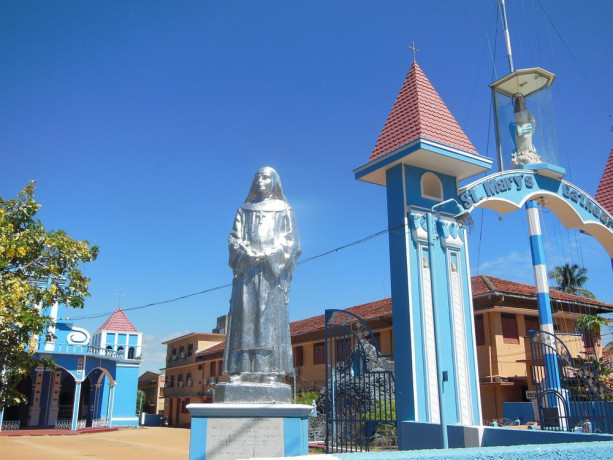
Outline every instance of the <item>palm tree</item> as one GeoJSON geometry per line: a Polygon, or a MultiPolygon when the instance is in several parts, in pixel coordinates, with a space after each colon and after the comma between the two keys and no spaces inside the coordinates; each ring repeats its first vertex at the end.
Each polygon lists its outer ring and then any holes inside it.
{"type": "Polygon", "coordinates": [[[588,282],[587,269],[581,268],[576,264],[571,264],[567,263],[562,266],[557,266],[549,273],[549,277],[557,283],[557,287],[554,287],[554,289],[567,293],[573,294],[591,299],[595,299],[595,295],[583,287],[588,282]]]}

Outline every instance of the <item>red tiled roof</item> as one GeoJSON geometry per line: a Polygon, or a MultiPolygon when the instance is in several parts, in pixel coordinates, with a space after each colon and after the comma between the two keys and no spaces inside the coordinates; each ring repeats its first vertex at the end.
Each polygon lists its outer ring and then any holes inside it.
{"type": "Polygon", "coordinates": [[[478,153],[419,66],[414,62],[411,67],[369,159],[372,161],[421,137],[431,140],[472,153],[478,153]]]}
{"type": "Polygon", "coordinates": [[[597,190],[595,197],[596,201],[610,214],[613,215],[613,148],[612,148],[597,190]]]}
{"type": "MultiPolygon", "coordinates": [[[[391,298],[388,298],[348,308],[344,311],[348,311],[357,315],[364,319],[372,319],[383,316],[390,315],[392,310],[391,307],[391,298]]],[[[321,329],[323,330],[325,326],[325,315],[319,315],[313,317],[293,322],[290,325],[290,332],[292,336],[306,333],[321,329]]]]}
{"type": "MultiPolygon", "coordinates": [[[[510,281],[487,275],[472,276],[471,282],[473,297],[488,294],[496,293],[529,297],[536,297],[536,290],[535,286],[510,281]]],[[[576,303],[581,303],[611,310],[613,310],[613,304],[608,303],[550,289],[550,295],[552,299],[557,300],[576,303]]]]}
{"type": "Polygon", "coordinates": [[[118,307],[98,330],[98,331],[105,330],[125,332],[138,332],[137,330],[122,310],[118,307]]]}

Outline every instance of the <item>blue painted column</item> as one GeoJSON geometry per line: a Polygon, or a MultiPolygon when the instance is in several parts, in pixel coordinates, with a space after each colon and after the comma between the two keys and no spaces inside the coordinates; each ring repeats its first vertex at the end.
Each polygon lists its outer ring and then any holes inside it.
{"type": "Polygon", "coordinates": [[[77,429],[77,425],[79,413],[79,406],[81,390],[81,386],[82,382],[76,380],[75,385],[75,390],[73,404],[72,422],[71,426],[71,430],[74,431],[77,429]]]}
{"type": "Polygon", "coordinates": [[[432,213],[427,213],[428,241],[428,249],[432,290],[431,294],[432,298],[432,307],[435,336],[436,364],[437,371],[438,393],[442,448],[448,449],[448,438],[445,411],[446,402],[444,396],[444,374],[447,374],[442,370],[443,360],[440,340],[441,336],[440,327],[440,319],[437,310],[438,306],[437,297],[437,290],[438,286],[437,279],[437,269],[435,259],[435,240],[437,235],[436,220],[432,213]]]}
{"type": "MultiPolygon", "coordinates": [[[[540,221],[537,203],[533,201],[527,201],[526,206],[533,266],[537,296],[537,301],[539,314],[540,330],[555,335],[551,310],[548,277],[543,243],[542,238],[540,221]]],[[[555,344],[550,344],[552,347],[546,347],[544,361],[546,389],[561,390],[560,378],[555,350],[555,344]]]]}
{"type": "Polygon", "coordinates": [[[109,388],[107,406],[107,425],[109,428],[112,427],[112,420],[114,404],[114,397],[115,383],[113,383],[109,382],[109,388]]]}
{"type": "MultiPolygon", "coordinates": [[[[413,358],[413,350],[412,337],[414,333],[411,314],[411,285],[410,252],[414,250],[410,241],[407,213],[405,174],[404,165],[397,165],[386,171],[387,189],[388,227],[393,230],[388,233],[391,274],[392,311],[394,330],[393,338],[394,344],[396,382],[402,382],[396,385],[396,412],[398,421],[415,420],[417,409],[416,404],[416,389],[413,358]]],[[[402,445],[402,433],[399,432],[399,445],[402,445]]]]}

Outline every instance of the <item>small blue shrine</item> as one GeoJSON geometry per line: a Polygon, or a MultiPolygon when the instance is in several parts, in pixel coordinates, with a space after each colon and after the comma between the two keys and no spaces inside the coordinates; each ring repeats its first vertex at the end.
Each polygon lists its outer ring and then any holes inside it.
{"type": "Polygon", "coordinates": [[[138,425],[138,418],[135,413],[139,370],[142,346],[142,333],[138,331],[119,307],[112,314],[92,336],[87,330],[76,326],[64,314],[65,305],[56,305],[42,312],[54,320],[46,332],[37,338],[35,357],[52,359],[56,365],[54,369],[40,367],[33,370],[21,382],[18,389],[29,398],[27,404],[6,408],[1,419],[4,425],[11,423],[12,427],[34,427],[73,430],[138,425]]]}

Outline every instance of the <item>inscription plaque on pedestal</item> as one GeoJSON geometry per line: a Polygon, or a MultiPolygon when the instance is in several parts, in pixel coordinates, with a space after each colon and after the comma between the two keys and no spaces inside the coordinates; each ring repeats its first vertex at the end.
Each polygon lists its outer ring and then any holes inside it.
{"type": "Polygon", "coordinates": [[[283,419],[274,418],[251,417],[253,418],[212,418],[208,420],[206,431],[206,460],[231,460],[245,458],[270,457],[284,457],[283,419]]]}

